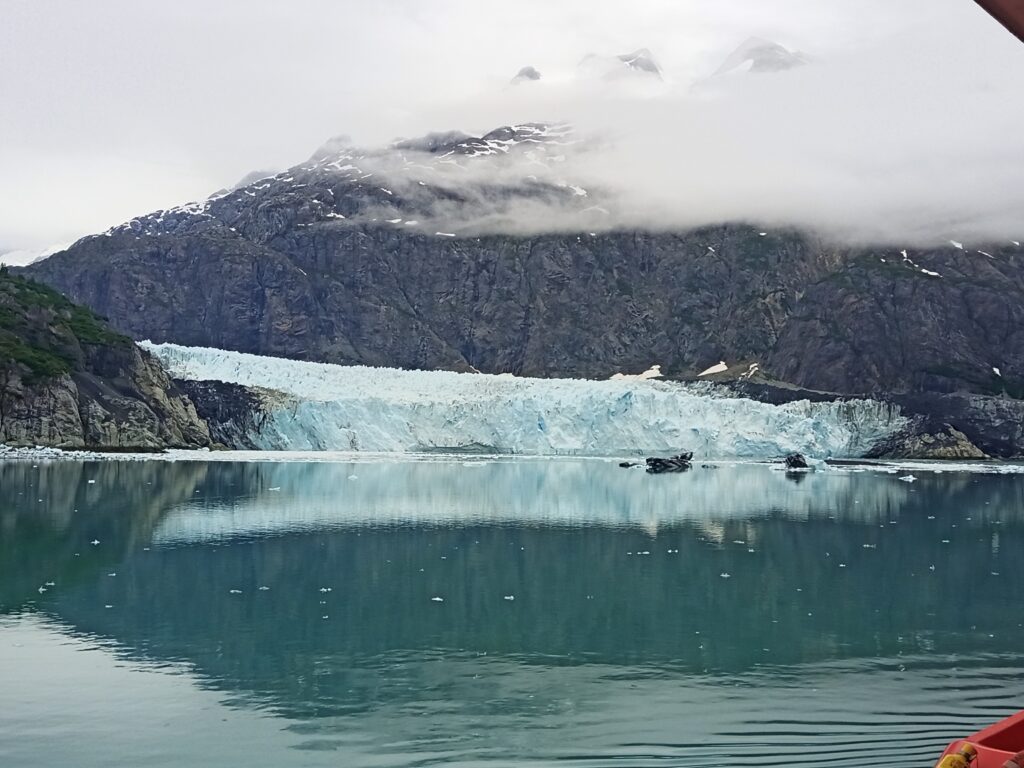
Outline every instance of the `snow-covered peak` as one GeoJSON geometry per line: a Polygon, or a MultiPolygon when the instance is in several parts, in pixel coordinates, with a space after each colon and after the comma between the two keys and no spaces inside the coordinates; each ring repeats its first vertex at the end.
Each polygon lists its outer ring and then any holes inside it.
{"type": "Polygon", "coordinates": [[[747,40],[728,56],[715,73],[716,76],[739,70],[761,73],[785,71],[808,63],[807,56],[797,51],[792,51],[775,42],[761,38],[753,37],[747,40]]]}
{"type": "Polygon", "coordinates": [[[467,133],[460,131],[448,131],[444,132],[432,132],[420,137],[416,137],[408,139],[399,139],[393,143],[393,149],[408,150],[431,153],[436,153],[447,150],[473,138],[467,133]]]}
{"type": "Polygon", "coordinates": [[[644,47],[630,53],[617,55],[609,55],[589,54],[580,62],[579,69],[584,76],[599,78],[605,80],[613,80],[632,75],[637,75],[654,78],[658,80],[662,80],[662,70],[650,51],[644,47]]]}
{"type": "Polygon", "coordinates": [[[619,55],[617,58],[633,71],[642,72],[661,77],[661,69],[650,50],[645,48],[640,48],[631,53],[619,55]]]}
{"type": "Polygon", "coordinates": [[[534,66],[524,66],[512,79],[510,84],[517,85],[526,82],[541,80],[541,74],[534,66]]]}
{"type": "Polygon", "coordinates": [[[328,157],[337,155],[341,152],[352,148],[353,144],[351,137],[346,134],[340,134],[329,139],[315,151],[310,160],[315,161],[328,157]]]}
{"type": "Polygon", "coordinates": [[[73,243],[64,243],[41,250],[32,250],[28,249],[10,250],[0,253],[0,264],[12,266],[25,266],[36,263],[45,259],[70,247],[73,243]]]}
{"type": "Polygon", "coordinates": [[[558,123],[526,123],[500,127],[478,137],[459,132],[429,134],[422,138],[403,140],[392,144],[394,149],[426,152],[443,158],[455,155],[474,157],[488,155],[508,154],[511,150],[519,148],[534,148],[542,145],[565,142],[573,132],[570,125],[558,123]]]}

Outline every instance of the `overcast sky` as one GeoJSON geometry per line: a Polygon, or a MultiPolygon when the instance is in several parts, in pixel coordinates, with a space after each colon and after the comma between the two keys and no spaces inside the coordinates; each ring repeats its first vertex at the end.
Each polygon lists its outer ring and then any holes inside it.
{"type": "MultiPolygon", "coordinates": [[[[327,137],[344,133],[365,144],[435,129],[487,130],[493,120],[577,119],[596,128],[609,110],[609,126],[622,133],[621,103],[599,100],[584,107],[580,96],[561,89],[586,53],[621,53],[647,46],[665,69],[669,99],[641,104],[636,118],[670,127],[699,117],[700,84],[743,39],[756,34],[809,54],[813,73],[784,86],[737,86],[761,116],[714,107],[709,131],[686,134],[688,143],[718,140],[719,160],[739,151],[728,182],[744,187],[743,162],[764,155],[766,139],[718,130],[725,121],[767,128],[770,140],[784,142],[802,109],[815,113],[811,125],[845,143],[865,142],[872,155],[854,152],[845,158],[853,173],[814,141],[803,158],[796,143],[779,157],[806,166],[794,184],[841,175],[832,191],[857,197],[858,177],[875,176],[864,188],[874,197],[879,178],[916,147],[915,176],[898,189],[909,207],[989,206],[996,200],[1024,203],[1024,47],[969,0],[584,0],[523,0],[503,4],[466,0],[159,0],[0,0],[0,251],[41,248],[67,242],[152,210],[202,198],[255,169],[281,169],[306,159],[327,137]],[[525,96],[506,85],[520,67],[530,64],[544,73],[544,95],[525,96]],[[934,200],[927,193],[951,166],[958,193],[934,200]],[[756,126],[767,115],[776,126],[756,126]]],[[[630,167],[629,189],[639,189],[665,165],[671,137],[664,128],[645,139],[659,154],[619,158],[630,167]]],[[[664,185],[655,183],[660,206],[668,207],[664,185]]],[[[755,174],[749,189],[764,188],[755,174]]]]}

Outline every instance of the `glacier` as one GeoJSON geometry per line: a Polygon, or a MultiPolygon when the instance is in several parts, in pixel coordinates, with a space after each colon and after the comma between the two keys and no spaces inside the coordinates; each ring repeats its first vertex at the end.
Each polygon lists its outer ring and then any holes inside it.
{"type": "Polygon", "coordinates": [[[252,439],[260,449],[395,452],[464,451],[505,454],[606,456],[691,450],[697,458],[770,458],[797,451],[814,458],[857,458],[908,423],[896,406],[871,400],[832,402],[799,401],[777,406],[735,396],[721,385],[637,379],[596,380],[523,378],[510,375],[390,369],[305,362],[216,349],[141,342],[143,347],[159,359],[173,377],[194,380],[217,380],[281,393],[266,399],[267,414],[252,439]]]}

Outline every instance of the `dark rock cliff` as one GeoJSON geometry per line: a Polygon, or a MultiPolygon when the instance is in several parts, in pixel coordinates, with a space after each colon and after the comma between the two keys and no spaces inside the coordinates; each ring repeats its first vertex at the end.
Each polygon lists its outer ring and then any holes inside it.
{"type": "Polygon", "coordinates": [[[197,415],[191,402],[172,384],[157,361],[128,338],[114,332],[89,310],[72,304],[50,288],[0,271],[0,443],[18,446],[40,445],[67,448],[154,450],[169,447],[202,447],[210,444],[207,426],[197,415]]]}
{"type": "MultiPolygon", "coordinates": [[[[483,162],[504,162],[518,150],[536,167],[556,158],[541,154],[562,130],[530,125],[500,129],[481,138],[449,133],[402,143],[372,157],[342,146],[326,146],[304,165],[192,206],[141,217],[29,267],[26,271],[109,318],[115,328],[134,337],[318,361],[556,376],[606,377],[617,371],[640,371],[657,362],[667,376],[690,377],[720,360],[759,364],[763,371],[801,387],[842,393],[963,392],[1016,397],[1024,395],[1024,248],[1011,242],[918,249],[837,247],[811,234],[735,224],[671,233],[602,230],[597,194],[555,179],[516,176],[508,184],[438,181],[447,163],[466,174],[483,162]],[[501,222],[529,204],[564,213],[566,234],[486,235],[465,220],[501,222]]],[[[505,179],[509,168],[496,165],[488,179],[505,179]]]]}

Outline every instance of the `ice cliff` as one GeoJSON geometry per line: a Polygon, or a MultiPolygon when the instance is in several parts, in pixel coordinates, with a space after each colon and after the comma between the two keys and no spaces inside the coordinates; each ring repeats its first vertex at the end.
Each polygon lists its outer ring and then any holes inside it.
{"type": "Polygon", "coordinates": [[[513,376],[419,371],[312,363],[212,349],[143,342],[143,346],[159,358],[174,378],[193,380],[214,380],[274,390],[284,394],[272,403],[251,442],[267,450],[339,450],[397,452],[468,450],[502,453],[607,455],[692,450],[699,458],[774,457],[794,450],[816,457],[857,457],[907,422],[894,406],[868,400],[822,403],[800,401],[778,406],[730,396],[711,384],[684,384],[646,380],[595,380],[522,378],[513,376]]]}

